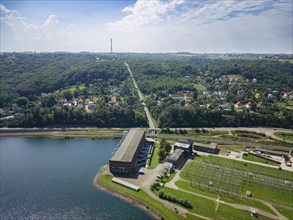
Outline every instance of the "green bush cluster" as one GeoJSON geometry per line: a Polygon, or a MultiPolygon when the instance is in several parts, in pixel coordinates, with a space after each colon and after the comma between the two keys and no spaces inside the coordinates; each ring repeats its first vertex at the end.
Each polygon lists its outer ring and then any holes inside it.
{"type": "Polygon", "coordinates": [[[156,182],[153,184],[152,184],[151,188],[152,192],[154,190],[159,191],[161,187],[160,183],[156,182]]]}
{"type": "Polygon", "coordinates": [[[162,191],[160,191],[159,194],[159,198],[170,201],[171,202],[179,204],[187,208],[191,209],[192,207],[191,203],[184,199],[179,199],[175,197],[165,193],[162,191]]]}

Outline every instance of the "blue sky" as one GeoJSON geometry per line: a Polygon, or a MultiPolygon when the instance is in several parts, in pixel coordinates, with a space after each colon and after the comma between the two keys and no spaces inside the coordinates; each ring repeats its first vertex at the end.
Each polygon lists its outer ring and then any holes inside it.
{"type": "Polygon", "coordinates": [[[288,0],[176,0],[136,0],[105,1],[101,0],[95,1],[76,1],[65,0],[43,1],[39,0],[29,1],[1,0],[0,6],[1,16],[1,51],[109,51],[110,38],[113,38],[114,51],[121,52],[174,52],[183,51],[203,53],[208,52],[227,53],[231,52],[274,53],[292,53],[292,2],[288,0]]]}

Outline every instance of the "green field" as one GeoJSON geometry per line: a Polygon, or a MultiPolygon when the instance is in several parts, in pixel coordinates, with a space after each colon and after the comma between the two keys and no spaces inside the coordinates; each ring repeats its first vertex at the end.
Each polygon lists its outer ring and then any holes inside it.
{"type": "Polygon", "coordinates": [[[192,204],[193,209],[189,209],[191,212],[205,216],[214,219],[214,218],[219,219],[251,219],[250,214],[249,212],[236,209],[233,208],[227,205],[221,204],[217,205],[216,202],[207,199],[178,190],[171,189],[171,188],[166,187],[161,190],[164,192],[179,199],[185,199],[192,204]]]}
{"type": "Polygon", "coordinates": [[[293,142],[293,134],[291,133],[280,132],[276,132],[273,134],[280,138],[286,141],[293,142]]]}
{"type": "Polygon", "coordinates": [[[268,160],[264,158],[261,158],[251,154],[249,154],[245,155],[247,154],[243,155],[242,159],[244,159],[250,161],[262,163],[276,166],[279,166],[279,163],[268,160]]]}
{"type": "MultiPolygon", "coordinates": [[[[212,156],[207,157],[195,158],[196,161],[186,164],[180,175],[181,178],[188,180],[191,187],[198,191],[202,191],[222,196],[223,197],[233,199],[238,199],[245,195],[246,191],[250,191],[253,197],[288,206],[293,205],[292,196],[293,198],[293,186],[287,185],[285,184],[285,180],[293,181],[293,177],[291,172],[262,166],[248,163],[244,164],[243,162],[212,156]]],[[[183,183],[178,183],[186,187],[183,183]]]]}

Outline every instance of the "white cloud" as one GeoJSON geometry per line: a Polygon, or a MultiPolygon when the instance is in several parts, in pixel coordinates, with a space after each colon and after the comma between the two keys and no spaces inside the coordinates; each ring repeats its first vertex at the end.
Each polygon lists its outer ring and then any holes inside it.
{"type": "Polygon", "coordinates": [[[132,49],[152,52],[169,51],[219,52],[291,52],[292,44],[292,13],[290,10],[292,7],[292,1],[286,1],[282,2],[271,0],[252,1],[240,0],[231,0],[219,1],[209,0],[205,1],[197,0],[171,0],[165,1],[139,0],[134,5],[126,7],[121,11],[127,14],[120,20],[107,24],[109,29],[120,38],[128,42],[121,47],[121,50],[128,50],[132,49]],[[134,45],[135,40],[143,43],[134,45]]]}
{"type": "MultiPolygon", "coordinates": [[[[109,51],[109,40],[113,37],[114,51],[159,52],[175,52],[179,51],[202,52],[281,52],[292,53],[292,2],[288,0],[279,1],[271,0],[259,0],[255,1],[239,0],[162,0],[140,0],[120,10],[124,16],[119,20],[104,24],[96,17],[88,16],[82,19],[76,24],[70,24],[70,19],[66,17],[68,23],[64,23],[65,14],[50,14],[42,20],[34,21],[24,17],[19,12],[0,4],[1,18],[1,51],[22,50],[55,51],[59,50],[78,51],[84,50],[103,51],[109,51]]],[[[110,12],[108,16],[113,16],[110,12]]]]}
{"type": "Polygon", "coordinates": [[[1,14],[1,51],[22,50],[54,51],[61,50],[73,50],[85,40],[78,32],[75,25],[71,24],[67,25],[62,25],[59,20],[57,16],[53,14],[49,15],[41,25],[37,25],[32,23],[28,23],[26,18],[21,16],[18,11],[12,10],[7,9],[4,5],[0,4],[1,14]]]}
{"type": "Polygon", "coordinates": [[[12,11],[8,9],[2,4],[0,4],[0,11],[1,15],[4,14],[10,14],[12,11]]]}
{"type": "Polygon", "coordinates": [[[57,15],[49,15],[45,22],[44,21],[43,26],[46,26],[54,24],[58,24],[59,22],[58,17],[57,19],[57,15]]]}

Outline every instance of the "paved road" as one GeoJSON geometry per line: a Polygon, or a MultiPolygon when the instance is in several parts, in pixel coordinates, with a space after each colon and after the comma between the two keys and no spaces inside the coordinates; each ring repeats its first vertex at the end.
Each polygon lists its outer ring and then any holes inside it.
{"type": "Polygon", "coordinates": [[[139,96],[141,103],[142,101],[143,108],[146,114],[148,120],[149,128],[155,128],[155,126],[154,125],[149,111],[145,104],[145,100],[142,94],[137,85],[135,78],[134,79],[133,74],[128,63],[125,60],[125,64],[132,79],[135,89],[136,89],[139,96]]]}

